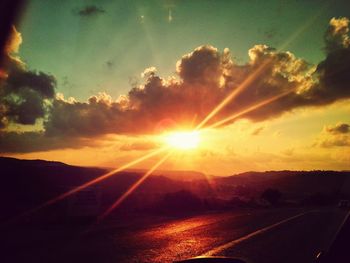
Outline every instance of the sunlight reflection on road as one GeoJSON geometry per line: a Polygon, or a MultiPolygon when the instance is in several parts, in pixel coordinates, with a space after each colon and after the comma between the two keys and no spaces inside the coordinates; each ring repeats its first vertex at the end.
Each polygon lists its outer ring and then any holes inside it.
{"type": "Polygon", "coordinates": [[[226,214],[218,215],[209,215],[191,218],[189,219],[177,219],[165,224],[158,225],[148,230],[133,234],[131,239],[122,241],[132,245],[127,248],[133,250],[141,250],[143,253],[137,253],[132,256],[132,262],[171,262],[173,261],[191,257],[203,253],[213,246],[221,242],[222,236],[221,230],[218,227],[242,217],[249,216],[249,212],[231,215],[226,214]],[[157,247],[162,247],[162,249],[153,249],[157,247]]]}
{"type": "Polygon", "coordinates": [[[158,228],[154,230],[150,231],[144,234],[154,237],[162,237],[167,235],[176,234],[198,227],[211,224],[217,222],[218,220],[219,219],[212,218],[208,218],[204,219],[200,218],[201,219],[191,219],[183,221],[175,222],[177,223],[170,224],[165,227],[158,228]]]}
{"type": "MultiPolygon", "coordinates": [[[[216,213],[197,216],[190,218],[185,218],[169,219],[145,229],[141,228],[135,229],[124,229],[125,233],[120,233],[114,236],[114,245],[116,250],[123,251],[122,255],[119,254],[118,262],[171,262],[201,255],[213,249],[227,243],[245,236],[249,234],[301,213],[305,211],[298,209],[263,209],[261,210],[247,210],[238,212],[222,213],[216,213]]],[[[306,224],[312,222],[313,217],[305,216],[300,220],[293,220],[296,228],[300,225],[296,222],[302,222],[306,224]]],[[[288,226],[287,222],[281,228],[288,226]]],[[[236,254],[241,252],[234,250],[236,254]]],[[[258,249],[260,246],[252,248],[258,249]]],[[[276,236],[272,235],[273,239],[276,236]]]]}

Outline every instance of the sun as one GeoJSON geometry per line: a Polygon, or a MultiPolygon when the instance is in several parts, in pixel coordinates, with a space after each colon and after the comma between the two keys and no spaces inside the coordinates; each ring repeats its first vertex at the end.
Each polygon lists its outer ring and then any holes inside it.
{"type": "Polygon", "coordinates": [[[167,145],[173,148],[183,150],[188,150],[197,148],[199,144],[200,140],[200,135],[198,131],[178,131],[180,132],[175,132],[169,133],[165,135],[165,141],[167,145]]]}

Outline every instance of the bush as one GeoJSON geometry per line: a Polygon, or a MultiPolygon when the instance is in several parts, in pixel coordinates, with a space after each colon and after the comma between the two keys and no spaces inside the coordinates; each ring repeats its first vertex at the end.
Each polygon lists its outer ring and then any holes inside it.
{"type": "Polygon", "coordinates": [[[282,194],[278,189],[268,188],[261,194],[261,198],[265,200],[271,204],[271,205],[275,205],[278,204],[282,196],[282,194]]]}

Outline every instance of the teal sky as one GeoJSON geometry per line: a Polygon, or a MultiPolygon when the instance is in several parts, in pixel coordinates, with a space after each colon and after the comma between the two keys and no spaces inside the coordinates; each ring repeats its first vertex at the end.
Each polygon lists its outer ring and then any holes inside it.
{"type": "Polygon", "coordinates": [[[214,1],[205,0],[161,1],[138,1],[134,0],[116,1],[56,1],[32,0],[24,11],[23,15],[17,26],[23,37],[23,43],[20,49],[20,56],[27,64],[29,68],[51,73],[56,76],[58,83],[57,91],[62,93],[67,97],[72,96],[79,100],[84,100],[100,91],[105,91],[116,98],[130,89],[130,83],[140,79],[140,74],[146,67],[155,66],[161,76],[174,75],[176,61],[199,45],[210,44],[222,50],[226,47],[230,49],[234,58],[240,63],[247,61],[247,50],[256,44],[266,44],[277,48],[307,23],[314,22],[284,48],[314,64],[323,59],[323,34],[331,17],[350,16],[346,1],[332,1],[300,0],[288,1],[282,0],[256,1],[250,0],[214,1]],[[92,4],[106,11],[94,15],[82,16],[78,15],[79,10],[92,4]]]}

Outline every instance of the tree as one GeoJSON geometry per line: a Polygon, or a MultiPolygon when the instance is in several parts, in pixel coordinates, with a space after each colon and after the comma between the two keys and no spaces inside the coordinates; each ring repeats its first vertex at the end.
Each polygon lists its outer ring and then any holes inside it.
{"type": "Polygon", "coordinates": [[[265,200],[271,204],[272,205],[276,205],[280,200],[282,196],[281,192],[278,189],[268,188],[261,194],[261,198],[265,200]]]}

